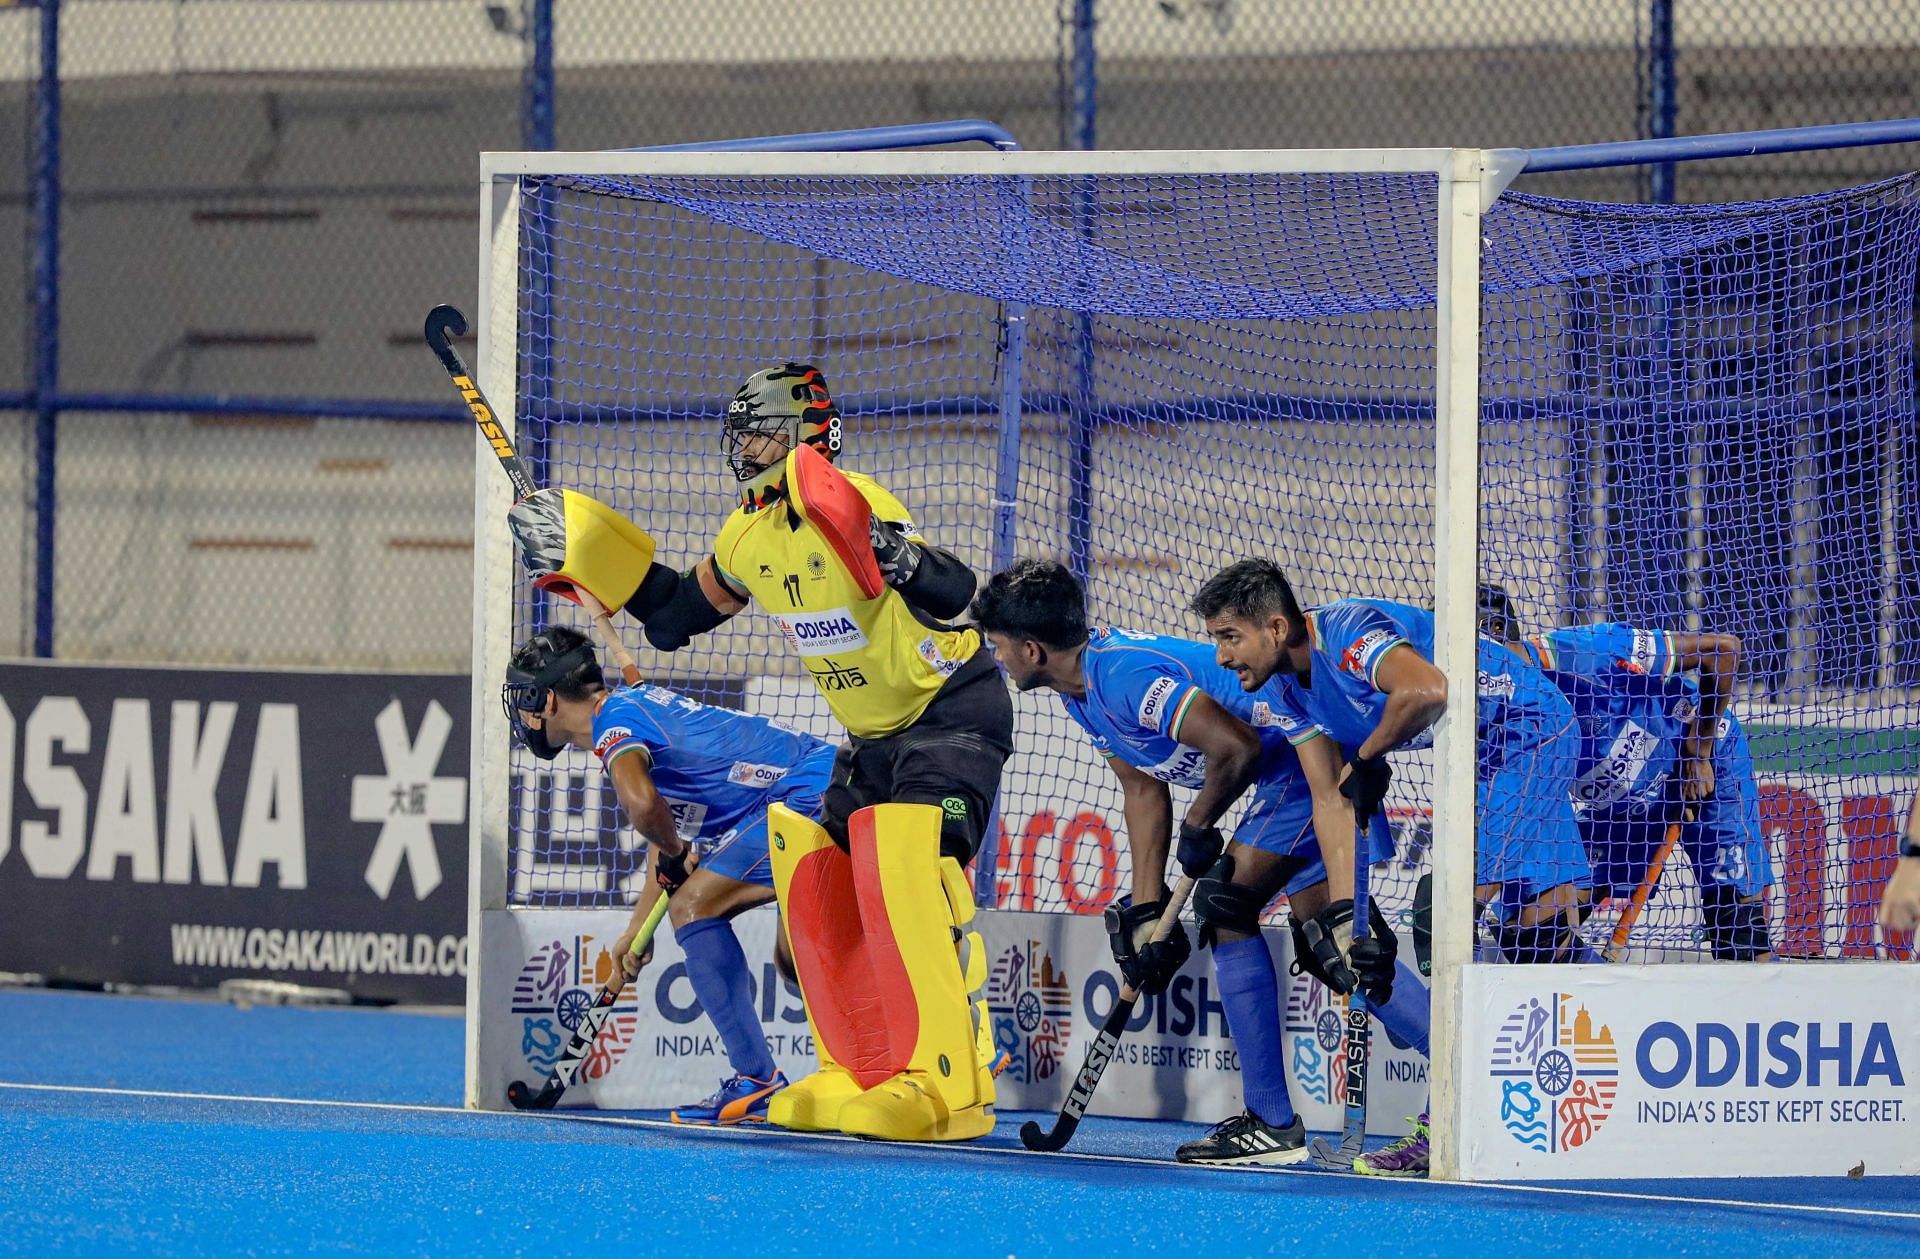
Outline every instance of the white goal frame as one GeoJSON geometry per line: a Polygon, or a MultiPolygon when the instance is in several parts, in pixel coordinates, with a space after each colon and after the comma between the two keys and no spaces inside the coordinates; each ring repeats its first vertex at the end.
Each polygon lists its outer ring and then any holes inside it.
{"type": "MultiPolygon", "coordinates": [[[[1413,173],[1437,178],[1434,224],[1437,243],[1435,485],[1436,662],[1450,682],[1446,715],[1437,730],[1433,790],[1434,919],[1430,1074],[1434,1177],[1448,1179],[1592,1175],[1592,1171],[1513,1168],[1514,1152],[1490,1159],[1477,1134],[1486,1131],[1488,1000],[1505,1000],[1483,973],[1517,969],[1475,965],[1473,929],[1476,593],[1479,563],[1481,217],[1526,161],[1522,151],[1467,149],[1166,152],[562,152],[485,154],[481,161],[477,371],[500,422],[514,430],[518,296],[515,290],[520,176],[546,175],[730,176],[1003,176],[1413,173]]],[[[499,1098],[482,1096],[480,1017],[484,995],[516,961],[505,945],[511,915],[550,911],[509,909],[508,733],[496,696],[511,645],[511,608],[519,580],[505,520],[511,497],[490,450],[476,446],[471,844],[466,1105],[498,1107],[499,1098]]],[[[1678,1001],[1734,986],[1761,997],[1790,999],[1818,974],[1803,968],[1726,967],[1688,977],[1695,967],[1534,967],[1538,989],[1599,994],[1645,979],[1654,990],[1693,985],[1678,1001]]],[[[1602,1175],[1734,1174],[1711,1165],[1661,1161],[1659,1151],[1637,1151],[1602,1175]]],[[[1885,964],[1887,1001],[1920,1007],[1920,970],[1885,964]]],[[[1825,1152],[1788,1153],[1812,1171],[1825,1152]]]]}

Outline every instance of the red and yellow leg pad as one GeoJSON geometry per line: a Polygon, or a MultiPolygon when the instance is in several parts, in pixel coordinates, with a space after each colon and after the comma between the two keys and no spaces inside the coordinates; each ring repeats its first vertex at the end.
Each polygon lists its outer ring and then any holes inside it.
{"type": "Polygon", "coordinates": [[[929,804],[883,804],[859,811],[848,821],[854,878],[872,975],[881,1007],[881,1022],[898,1072],[839,1108],[841,1130],[858,1135],[906,1141],[964,1140],[987,1134],[994,1127],[991,1084],[979,1064],[979,1036],[966,972],[960,962],[961,929],[972,916],[973,901],[957,864],[939,856],[940,808],[929,804]]]}
{"type": "Polygon", "coordinates": [[[769,1122],[798,1130],[837,1130],[840,1106],[895,1073],[859,916],[852,861],[817,823],[777,803],[769,809],[769,857],[777,895],[821,1068],[778,1093],[769,1102],[769,1122]]]}

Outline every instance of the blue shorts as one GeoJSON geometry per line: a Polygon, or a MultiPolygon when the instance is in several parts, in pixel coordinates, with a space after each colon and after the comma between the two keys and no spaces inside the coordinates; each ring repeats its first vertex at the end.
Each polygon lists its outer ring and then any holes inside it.
{"type": "MultiPolygon", "coordinates": [[[[1716,793],[1697,810],[1696,820],[1681,825],[1679,841],[1703,890],[1710,884],[1731,889],[1741,897],[1755,897],[1774,881],[1769,846],[1761,827],[1757,785],[1745,735],[1737,726],[1717,746],[1714,761],[1716,793]]],[[[1636,813],[1619,810],[1582,819],[1582,831],[1593,867],[1595,888],[1616,896],[1629,895],[1643,879],[1656,852],[1664,842],[1667,826],[1681,815],[1677,804],[1636,813]]]]}
{"type": "MultiPolygon", "coordinates": [[[[768,814],[763,810],[752,815],[718,838],[699,863],[700,868],[734,881],[771,889],[773,884],[768,851],[768,814]]],[[[819,819],[823,811],[821,796],[829,784],[833,760],[831,753],[810,757],[794,768],[782,782],[774,798],[790,809],[812,819],[819,819]]]]}
{"type": "Polygon", "coordinates": [[[1576,776],[1580,746],[1580,727],[1571,721],[1551,736],[1501,748],[1498,757],[1485,758],[1498,767],[1476,784],[1476,809],[1479,822],[1475,883],[1502,885],[1496,911],[1502,922],[1552,888],[1564,885],[1592,887],[1593,877],[1569,795],[1576,776]]]}
{"type": "MultiPolygon", "coordinates": [[[[1234,842],[1269,853],[1304,859],[1304,863],[1287,879],[1281,890],[1290,896],[1327,879],[1326,869],[1312,824],[1312,798],[1304,783],[1290,774],[1282,781],[1258,784],[1249,807],[1234,830],[1234,842]]],[[[1396,851],[1391,828],[1384,816],[1375,817],[1369,831],[1369,860],[1373,865],[1391,859],[1396,851]]]]}
{"type": "Polygon", "coordinates": [[[1704,803],[1695,822],[1683,827],[1681,840],[1703,888],[1707,883],[1731,888],[1743,897],[1755,897],[1774,882],[1769,844],[1761,826],[1758,792],[1752,760],[1744,732],[1735,727],[1730,737],[1720,740],[1715,749],[1715,794],[1704,803]]]}

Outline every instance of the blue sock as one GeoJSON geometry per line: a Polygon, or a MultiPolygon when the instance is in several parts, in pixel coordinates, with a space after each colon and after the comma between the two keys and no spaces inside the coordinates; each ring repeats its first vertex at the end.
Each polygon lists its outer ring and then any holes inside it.
{"type": "Polygon", "coordinates": [[[776,1068],[753,1005],[750,976],[745,956],[729,921],[719,918],[695,920],[676,930],[676,938],[685,953],[687,973],[697,999],[719,1033],[734,1071],[757,1080],[771,1080],[776,1068]]]}
{"type": "Polygon", "coordinates": [[[1429,1056],[1430,994],[1417,975],[1405,962],[1397,962],[1392,998],[1384,1007],[1371,1007],[1371,1013],[1389,1033],[1396,1043],[1410,1047],[1424,1057],[1429,1056]]]}
{"type": "Polygon", "coordinates": [[[1285,1076],[1285,1055],[1280,1018],[1278,977],[1266,941],[1258,935],[1248,939],[1214,944],[1214,964],[1221,1002],[1241,1061],[1244,1099],[1249,1110],[1271,1126],[1286,1127],[1295,1119],[1285,1076]]]}

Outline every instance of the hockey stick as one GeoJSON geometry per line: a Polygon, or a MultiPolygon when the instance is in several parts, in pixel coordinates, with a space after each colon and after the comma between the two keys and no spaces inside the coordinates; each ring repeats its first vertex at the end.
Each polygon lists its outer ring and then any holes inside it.
{"type": "Polygon", "coordinates": [[[1683,824],[1687,817],[1668,825],[1663,841],[1650,860],[1646,873],[1631,895],[1629,902],[1615,925],[1605,955],[1609,962],[1622,962],[1625,958],[1632,929],[1661,879],[1666,864],[1678,842],[1683,824]]]}
{"type": "MultiPolygon", "coordinates": [[[[1363,1150],[1366,1128],[1366,1099],[1370,1044],[1368,999],[1358,985],[1347,997],[1345,1042],[1346,1052],[1346,1092],[1342,1139],[1337,1149],[1322,1136],[1315,1136],[1309,1144],[1314,1166],[1331,1170],[1350,1170],[1363,1150]]],[[[1355,878],[1352,939],[1355,944],[1368,938],[1370,918],[1368,844],[1364,829],[1356,838],[1355,878]]]]}
{"type": "MultiPolygon", "coordinates": [[[[1113,1057],[1140,994],[1130,985],[1122,985],[1113,1008],[1087,1052],[1085,1059],[1058,1117],[1051,1130],[1043,1130],[1037,1121],[1027,1121],[1020,1130],[1021,1143],[1030,1151],[1054,1152],[1062,1149],[1071,1139],[1106,1069],[1113,1057]]],[[[1177,926],[1178,918],[1191,893],[1195,879],[1182,875],[1150,939],[1150,944],[1166,940],[1177,926]]]]}
{"type": "MultiPolygon", "coordinates": [[[[469,327],[462,313],[450,304],[436,305],[425,318],[424,333],[426,340],[471,411],[482,438],[486,440],[512,484],[516,502],[536,493],[537,488],[509,437],[452,344],[452,337],[464,334],[469,327]]],[[[582,601],[581,606],[587,611],[628,685],[640,682],[640,669],[613,627],[609,614],[594,602],[582,601]]]]}
{"type": "MultiPolygon", "coordinates": [[[[618,999],[618,992],[609,985],[603,985],[592,1003],[583,1014],[564,1050],[538,1091],[534,1093],[524,1081],[511,1081],[506,1090],[506,1099],[517,1110],[552,1110],[566,1089],[571,1086],[592,1050],[618,999]]],[[[658,898],[636,934],[629,950],[629,954],[637,958],[644,953],[666,913],[669,897],[663,895],[658,898]]]]}

